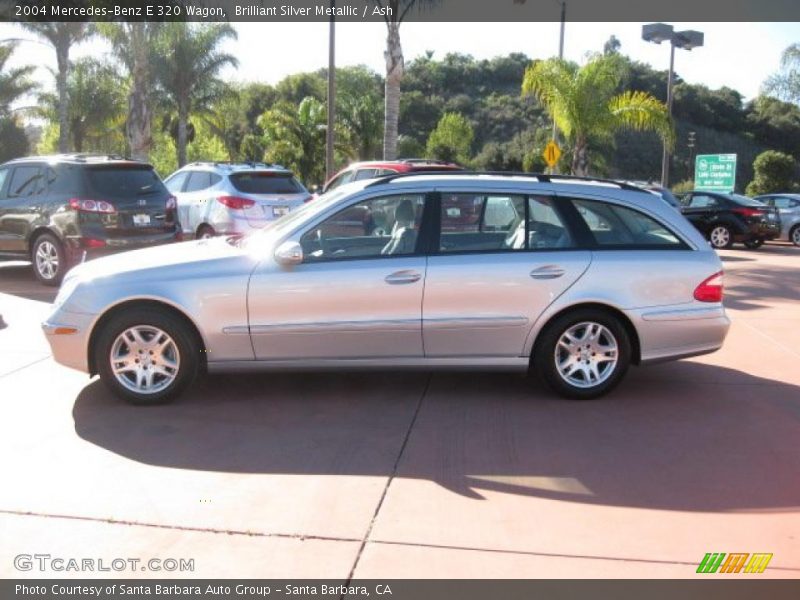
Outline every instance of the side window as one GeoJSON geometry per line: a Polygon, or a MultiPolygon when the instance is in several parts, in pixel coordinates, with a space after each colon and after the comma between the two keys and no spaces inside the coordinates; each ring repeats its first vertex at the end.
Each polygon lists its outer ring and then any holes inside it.
{"type": "MultiPolygon", "coordinates": [[[[574,247],[573,239],[554,207],[552,198],[545,196],[541,197],[528,197],[528,248],[534,250],[560,249],[574,247]]],[[[517,239],[516,244],[521,243],[517,239]]]]}
{"type": "Polygon", "coordinates": [[[201,191],[210,187],[210,173],[202,171],[194,171],[190,173],[185,192],[192,192],[201,191]]]}
{"type": "Polygon", "coordinates": [[[713,197],[707,195],[701,194],[693,194],[689,203],[689,207],[694,208],[704,208],[717,207],[719,204],[717,200],[713,197]]]}
{"type": "Polygon", "coordinates": [[[667,228],[656,220],[633,209],[599,201],[581,200],[575,200],[571,201],[588,227],[598,246],[609,248],[627,246],[635,246],[648,248],[682,248],[683,244],[678,237],[667,228]]]}
{"type": "Polygon", "coordinates": [[[171,193],[176,193],[181,192],[185,181],[188,178],[189,172],[184,171],[176,174],[167,179],[165,185],[171,193]]]}
{"type": "Polygon", "coordinates": [[[378,170],[373,168],[371,169],[361,169],[357,171],[354,180],[359,181],[357,180],[369,179],[375,177],[378,171],[378,170]]]}
{"type": "Polygon", "coordinates": [[[525,200],[523,196],[501,194],[491,195],[465,193],[443,194],[441,201],[440,253],[477,251],[520,250],[525,248],[525,200]],[[521,229],[521,239],[518,235],[521,229]]]}
{"type": "Polygon", "coordinates": [[[778,208],[779,209],[788,209],[793,208],[799,205],[800,203],[797,201],[787,197],[779,197],[775,198],[770,200],[772,200],[769,204],[778,208]]]}
{"type": "Polygon", "coordinates": [[[377,176],[381,176],[392,175],[397,173],[397,171],[393,169],[384,168],[378,170],[377,176]]]}
{"type": "Polygon", "coordinates": [[[414,255],[424,206],[424,194],[386,196],[370,199],[345,208],[305,233],[300,240],[306,262],[387,256],[414,255]]]}
{"type": "Polygon", "coordinates": [[[213,186],[218,184],[222,179],[223,178],[219,175],[215,173],[210,173],[209,175],[210,177],[209,186],[213,186]]]}
{"type": "Polygon", "coordinates": [[[0,195],[2,195],[3,190],[5,182],[6,181],[9,169],[7,168],[0,168],[0,195]]]}
{"type": "Polygon", "coordinates": [[[352,170],[342,173],[333,180],[330,183],[324,191],[327,192],[353,180],[355,175],[355,171],[352,170]]]}
{"type": "Polygon", "coordinates": [[[40,193],[44,188],[44,183],[42,173],[40,167],[36,166],[20,166],[14,168],[10,178],[8,192],[8,197],[29,197],[40,193]]]}

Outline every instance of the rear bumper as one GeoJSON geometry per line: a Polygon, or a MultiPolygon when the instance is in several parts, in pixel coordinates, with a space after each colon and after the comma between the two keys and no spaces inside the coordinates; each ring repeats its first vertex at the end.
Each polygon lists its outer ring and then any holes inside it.
{"type": "Polygon", "coordinates": [[[754,239],[772,240],[779,237],[781,232],[780,222],[773,224],[754,224],[748,225],[746,231],[734,236],[734,241],[742,242],[754,239]]]}
{"type": "Polygon", "coordinates": [[[181,241],[182,237],[181,231],[177,227],[172,231],[118,238],[110,237],[67,236],[65,246],[70,264],[76,264],[86,260],[123,252],[181,241]]]}
{"type": "Polygon", "coordinates": [[[665,307],[634,310],[627,313],[639,333],[640,345],[641,363],[646,364],[677,359],[714,352],[722,347],[730,327],[730,322],[721,303],[702,307],[699,303],[684,307],[665,307]]]}

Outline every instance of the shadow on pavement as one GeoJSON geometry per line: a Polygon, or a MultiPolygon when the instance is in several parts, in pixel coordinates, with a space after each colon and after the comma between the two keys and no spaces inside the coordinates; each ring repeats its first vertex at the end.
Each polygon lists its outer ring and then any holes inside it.
{"type": "Polygon", "coordinates": [[[295,374],[209,377],[175,405],[149,408],[131,407],[117,400],[97,381],[87,386],[76,399],[73,414],[77,435],[91,443],[140,463],[173,468],[243,473],[388,476],[424,390],[424,395],[396,476],[428,480],[479,502],[488,491],[612,506],[691,511],[779,510],[800,507],[800,388],[724,368],[686,362],[632,370],[627,380],[610,396],[594,402],[571,402],[558,399],[523,378],[499,374],[295,374]]]}
{"type": "Polygon", "coordinates": [[[59,288],[43,286],[36,278],[30,264],[21,261],[5,262],[0,261],[0,292],[9,294],[32,300],[53,303],[59,288]]]}
{"type": "Polygon", "coordinates": [[[800,268],[794,274],[785,268],[758,264],[751,267],[741,267],[731,274],[731,279],[726,282],[724,298],[724,306],[729,309],[745,310],[769,308],[773,305],[775,301],[800,303],[800,268]]]}

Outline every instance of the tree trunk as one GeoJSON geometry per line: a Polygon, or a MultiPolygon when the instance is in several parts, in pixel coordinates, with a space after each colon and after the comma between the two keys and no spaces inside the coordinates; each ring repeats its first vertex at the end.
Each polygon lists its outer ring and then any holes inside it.
{"type": "Polygon", "coordinates": [[[177,154],[178,168],[183,167],[187,161],[188,126],[188,108],[182,102],[178,107],[177,141],[177,154]]]}
{"type": "Polygon", "coordinates": [[[571,169],[573,175],[580,176],[589,176],[589,165],[588,142],[584,136],[576,136],[576,138],[571,169]]]}
{"type": "Polygon", "coordinates": [[[65,153],[69,151],[70,124],[69,123],[69,100],[68,95],[67,82],[69,67],[69,40],[65,38],[59,40],[56,45],[57,65],[58,70],[56,79],[58,99],[59,138],[58,147],[60,153],[65,153]]]}
{"type": "Polygon", "coordinates": [[[131,41],[134,56],[132,74],[133,84],[128,100],[128,116],[126,128],[126,133],[132,158],[142,160],[149,160],[149,153],[152,145],[151,128],[152,115],[149,104],[149,88],[150,84],[149,69],[149,54],[147,30],[147,24],[141,22],[129,23],[131,41]]]}
{"type": "Polygon", "coordinates": [[[388,21],[387,49],[384,54],[386,63],[385,101],[384,142],[383,155],[384,160],[393,160],[397,158],[397,146],[400,99],[400,86],[404,73],[404,61],[399,33],[400,22],[388,21]]]}

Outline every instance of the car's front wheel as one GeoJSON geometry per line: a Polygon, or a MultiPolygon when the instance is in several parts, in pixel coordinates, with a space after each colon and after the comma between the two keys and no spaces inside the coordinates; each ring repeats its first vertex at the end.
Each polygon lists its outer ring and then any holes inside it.
{"type": "Polygon", "coordinates": [[[602,310],[584,309],[565,314],[549,324],[541,334],[534,351],[533,366],[538,378],[560,395],[572,399],[582,400],[595,398],[608,392],[619,383],[629,366],[631,354],[631,343],[628,333],[618,318],[602,310]]]}
{"type": "Polygon", "coordinates": [[[733,244],[733,236],[731,231],[727,226],[721,225],[717,225],[709,232],[709,239],[711,246],[717,249],[725,249],[730,248],[733,244]]]}
{"type": "Polygon", "coordinates": [[[101,379],[116,395],[133,404],[146,405],[162,404],[173,400],[196,379],[200,365],[200,345],[190,329],[181,319],[165,311],[150,307],[133,309],[117,314],[101,327],[95,347],[95,363],[101,379]]]}
{"type": "Polygon", "coordinates": [[[789,239],[795,246],[800,246],[800,225],[795,225],[791,230],[789,234],[789,239]]]}
{"type": "Polygon", "coordinates": [[[55,286],[59,284],[67,267],[66,254],[62,245],[58,239],[53,235],[48,232],[37,237],[32,246],[31,257],[35,276],[42,284],[50,286],[55,286]]]}

